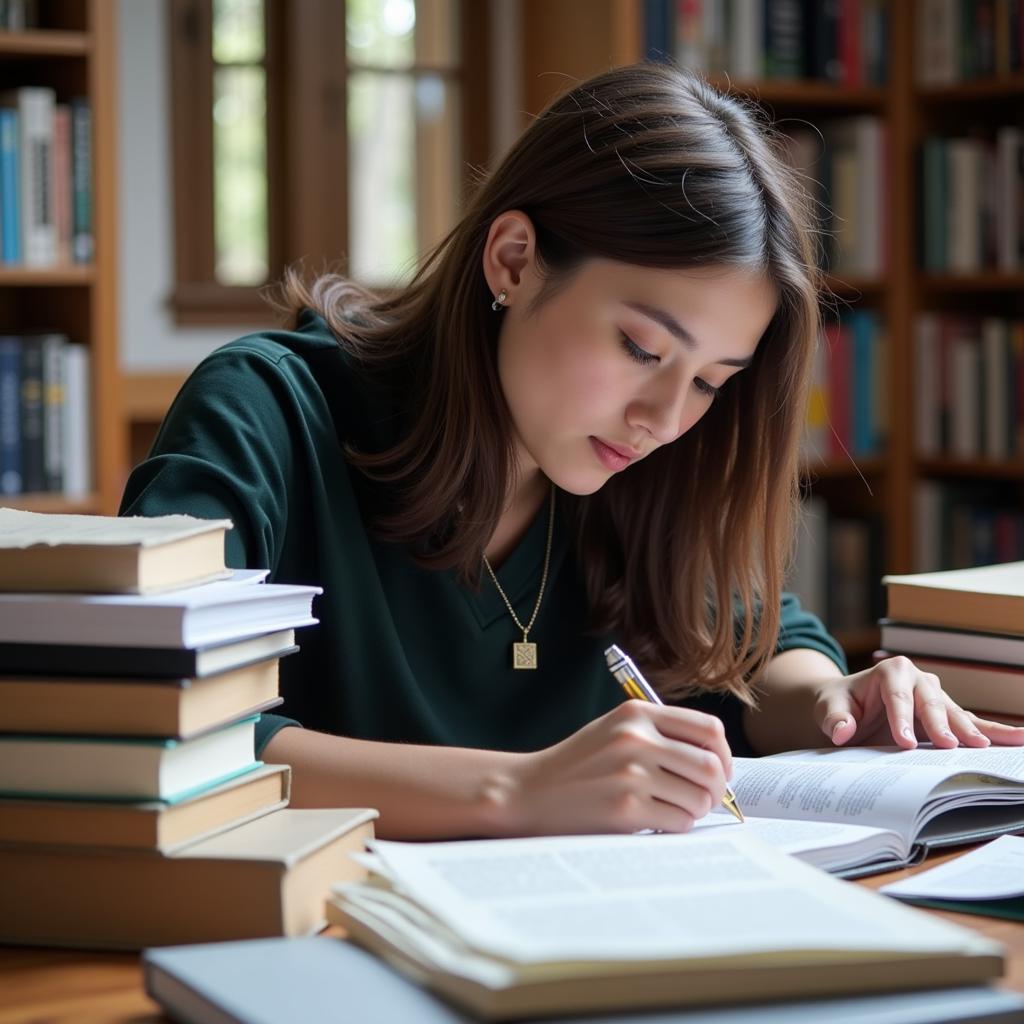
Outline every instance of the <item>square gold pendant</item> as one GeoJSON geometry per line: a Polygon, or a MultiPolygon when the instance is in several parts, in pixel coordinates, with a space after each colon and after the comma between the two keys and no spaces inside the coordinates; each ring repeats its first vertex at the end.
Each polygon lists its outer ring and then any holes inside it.
{"type": "Polygon", "coordinates": [[[519,642],[513,644],[513,669],[537,669],[537,644],[530,642],[519,642]]]}

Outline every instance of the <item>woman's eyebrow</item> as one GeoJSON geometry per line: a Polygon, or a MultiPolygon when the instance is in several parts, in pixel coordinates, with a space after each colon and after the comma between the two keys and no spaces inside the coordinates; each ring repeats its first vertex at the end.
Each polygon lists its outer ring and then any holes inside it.
{"type": "MultiPolygon", "coordinates": [[[[625,301],[625,305],[634,311],[656,322],[676,338],[690,350],[694,350],[700,347],[698,342],[688,330],[680,324],[676,318],[666,311],[638,302],[625,301]]],[[[718,361],[721,365],[734,366],[744,368],[751,364],[752,357],[736,359],[725,359],[718,361]]]]}

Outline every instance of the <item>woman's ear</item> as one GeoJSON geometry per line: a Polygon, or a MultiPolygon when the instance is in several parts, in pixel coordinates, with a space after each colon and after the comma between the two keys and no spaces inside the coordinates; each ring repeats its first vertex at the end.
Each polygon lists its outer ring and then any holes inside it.
{"type": "Polygon", "coordinates": [[[490,225],[483,255],[483,270],[489,289],[494,296],[505,291],[509,305],[514,301],[517,293],[521,295],[525,279],[530,280],[535,257],[535,232],[531,219],[520,210],[509,210],[498,215],[490,225]]]}

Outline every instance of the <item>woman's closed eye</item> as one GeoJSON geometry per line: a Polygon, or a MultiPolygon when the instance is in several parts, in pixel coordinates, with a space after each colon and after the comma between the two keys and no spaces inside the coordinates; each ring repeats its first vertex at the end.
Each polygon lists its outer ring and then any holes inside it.
{"type": "Polygon", "coordinates": [[[659,357],[637,345],[626,333],[620,331],[620,338],[623,346],[628,355],[636,362],[642,365],[647,365],[661,361],[659,357]]]}
{"type": "MultiPolygon", "coordinates": [[[[660,362],[660,357],[644,349],[638,345],[624,332],[620,332],[620,336],[623,347],[631,359],[642,365],[648,365],[660,362]]],[[[721,388],[713,386],[702,378],[695,377],[693,382],[698,391],[712,399],[717,397],[721,392],[721,388]]]]}

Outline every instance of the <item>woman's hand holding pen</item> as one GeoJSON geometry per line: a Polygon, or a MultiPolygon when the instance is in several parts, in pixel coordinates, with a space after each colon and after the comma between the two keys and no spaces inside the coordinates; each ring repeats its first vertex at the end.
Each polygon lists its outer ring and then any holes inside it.
{"type": "Polygon", "coordinates": [[[720,719],[694,710],[630,700],[590,723],[561,742],[537,752],[521,756],[501,795],[511,832],[526,835],[602,832],[626,833],[645,829],[684,832],[722,801],[732,769],[731,755],[720,719]]]}

